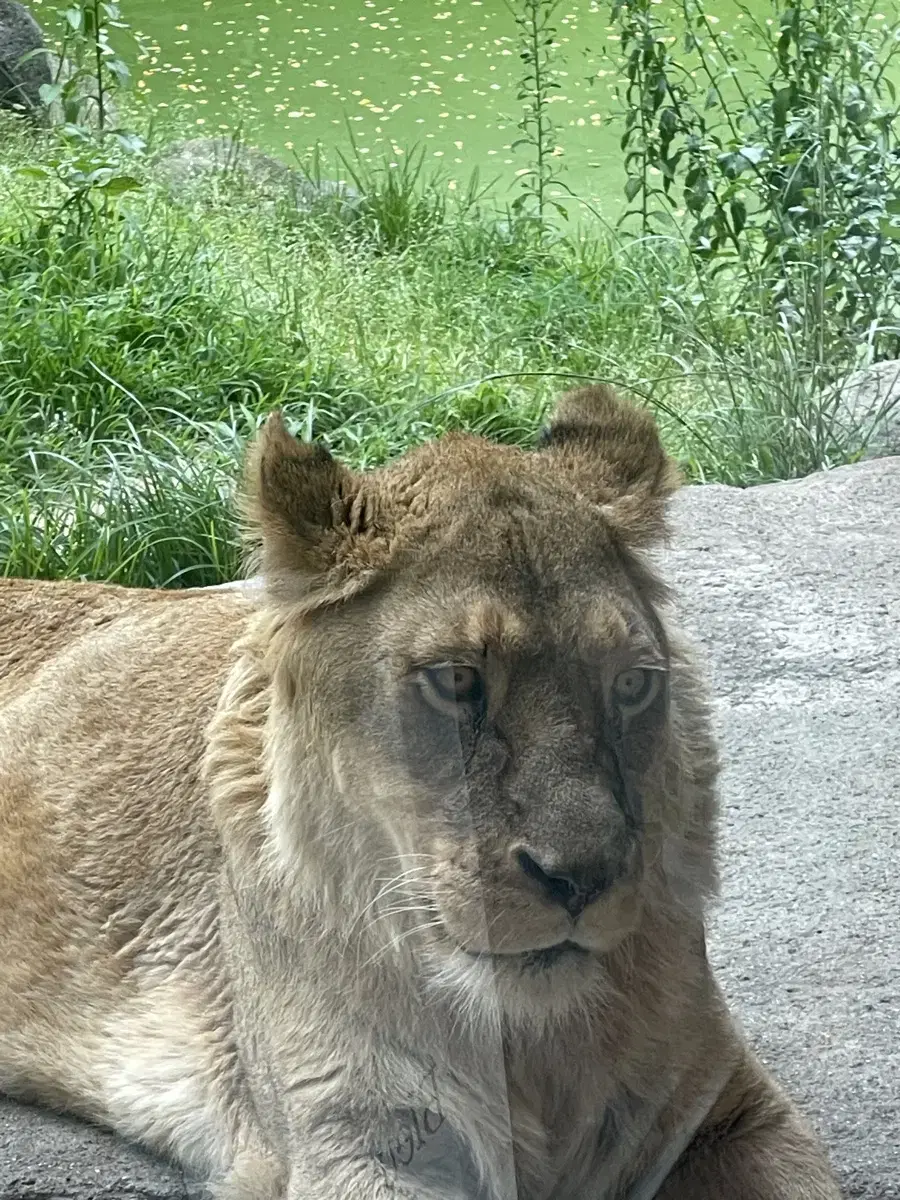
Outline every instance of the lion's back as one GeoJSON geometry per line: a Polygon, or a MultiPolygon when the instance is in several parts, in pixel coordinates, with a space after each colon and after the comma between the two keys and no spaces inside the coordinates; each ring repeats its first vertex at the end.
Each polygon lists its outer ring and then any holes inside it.
{"type": "Polygon", "coordinates": [[[78,583],[0,580],[0,826],[15,825],[23,806],[41,807],[57,828],[66,816],[78,827],[139,818],[150,832],[157,818],[171,821],[187,786],[198,778],[204,735],[228,669],[230,648],[243,629],[250,606],[240,593],[194,591],[177,593],[78,583]],[[9,807],[10,790],[21,791],[27,783],[17,811],[9,807]]]}
{"type": "MultiPolygon", "coordinates": [[[[111,585],[68,581],[50,581],[0,578],[0,706],[41,668],[116,621],[151,619],[155,614],[166,613],[189,626],[203,609],[208,617],[212,612],[233,610],[235,594],[212,589],[176,591],[129,588],[111,585]]],[[[185,644],[186,652],[199,648],[195,639],[185,644]]]]}

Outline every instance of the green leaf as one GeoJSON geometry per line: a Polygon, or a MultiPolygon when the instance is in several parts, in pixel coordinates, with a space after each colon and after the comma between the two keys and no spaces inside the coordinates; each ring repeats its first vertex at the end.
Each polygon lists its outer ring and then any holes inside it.
{"type": "Polygon", "coordinates": [[[114,58],[105,63],[106,68],[114,75],[119,83],[123,86],[127,84],[130,78],[130,71],[126,63],[120,59],[114,58]]]}
{"type": "Polygon", "coordinates": [[[140,190],[143,185],[139,180],[131,176],[124,175],[114,177],[104,184],[100,185],[103,192],[109,195],[118,195],[126,192],[140,190]]]}
{"type": "Polygon", "coordinates": [[[146,148],[146,140],[138,134],[132,132],[120,130],[115,130],[112,134],[121,147],[128,152],[136,154],[142,154],[146,148]]]}
{"type": "Polygon", "coordinates": [[[626,181],[625,188],[625,195],[628,202],[631,202],[640,191],[643,185],[643,179],[639,176],[632,176],[626,181]]]}
{"type": "Polygon", "coordinates": [[[746,206],[742,200],[738,198],[733,198],[730,203],[730,210],[733,228],[736,235],[740,235],[746,226],[747,214],[746,206]]]}
{"type": "Polygon", "coordinates": [[[743,158],[753,165],[756,165],[768,156],[768,149],[764,146],[757,145],[755,146],[749,146],[741,147],[738,153],[743,158]]]}
{"type": "Polygon", "coordinates": [[[772,104],[772,111],[774,120],[777,127],[783,127],[786,121],[790,105],[791,95],[791,88],[781,88],[776,91],[773,97],[772,104]]]}
{"type": "Polygon", "coordinates": [[[40,85],[39,90],[39,95],[42,102],[48,106],[55,102],[62,94],[64,85],[60,82],[45,84],[40,85]]]}

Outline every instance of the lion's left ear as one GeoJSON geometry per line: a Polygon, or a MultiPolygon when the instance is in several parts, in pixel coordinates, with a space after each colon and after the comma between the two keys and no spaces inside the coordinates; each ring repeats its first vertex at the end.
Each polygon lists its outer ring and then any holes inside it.
{"type": "Polygon", "coordinates": [[[323,600],[343,598],[359,590],[378,559],[379,539],[374,536],[374,500],[363,476],[354,473],[335,460],[327,449],[319,444],[300,442],[289,433],[280,414],[274,411],[262,427],[248,457],[244,477],[243,510],[251,539],[258,544],[260,567],[268,585],[293,595],[321,594],[323,600]]]}
{"type": "Polygon", "coordinates": [[[654,419],[647,410],[620,399],[611,387],[597,385],[572,391],[561,398],[550,423],[541,436],[540,452],[551,456],[561,472],[567,473],[576,489],[601,508],[608,519],[624,538],[638,546],[655,541],[665,534],[665,503],[680,484],[677,467],[663,449],[654,419]]]}

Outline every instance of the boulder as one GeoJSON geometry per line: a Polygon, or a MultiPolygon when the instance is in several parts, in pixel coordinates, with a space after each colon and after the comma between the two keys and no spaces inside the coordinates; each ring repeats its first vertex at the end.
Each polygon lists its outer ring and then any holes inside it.
{"type": "Polygon", "coordinates": [[[22,57],[33,51],[44,50],[45,44],[41,29],[27,8],[14,0],[0,0],[0,107],[31,114],[39,113],[44,109],[39,92],[40,87],[52,81],[51,67],[46,54],[37,54],[23,62],[22,57]]]}
{"type": "Polygon", "coordinates": [[[900,361],[885,360],[855,372],[842,381],[833,391],[838,422],[849,445],[861,447],[864,459],[900,454],[900,361]]]}
{"type": "MultiPolygon", "coordinates": [[[[810,1116],[829,1147],[848,1200],[900,1200],[900,921],[900,737],[900,540],[896,531],[900,481],[900,456],[867,462],[794,481],[744,490],[716,485],[687,488],[675,499],[672,544],[657,557],[676,591],[676,608],[706,658],[725,766],[722,783],[722,897],[712,921],[708,947],[722,985],[749,1038],[810,1116]]],[[[41,1112],[0,1104],[0,1197],[21,1200],[138,1196],[151,1200],[193,1200],[195,1185],[106,1134],[41,1112]]]]}
{"type": "Polygon", "coordinates": [[[340,181],[311,179],[279,159],[230,135],[220,135],[176,142],[166,147],[155,159],[155,169],[176,195],[189,195],[212,180],[226,180],[249,187],[269,200],[288,200],[300,209],[308,210],[323,204],[333,206],[342,211],[351,211],[361,198],[356,190],[340,181]]]}
{"type": "Polygon", "coordinates": [[[684,489],[675,502],[673,543],[661,560],[666,575],[676,583],[684,624],[705,652],[723,755],[721,846],[722,896],[709,933],[710,953],[721,982],[751,1041],[817,1125],[830,1151],[848,1200],[900,1200],[900,875],[900,536],[900,457],[888,457],[780,483],[743,490],[716,485],[684,489]]]}

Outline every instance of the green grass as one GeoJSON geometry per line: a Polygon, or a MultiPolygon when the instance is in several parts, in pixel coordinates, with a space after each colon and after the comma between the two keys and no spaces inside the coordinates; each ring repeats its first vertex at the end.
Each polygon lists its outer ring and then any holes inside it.
{"type": "Polygon", "coordinates": [[[826,365],[725,283],[701,286],[676,240],[635,241],[589,226],[551,236],[526,219],[498,212],[476,186],[457,198],[423,175],[414,155],[404,175],[360,166],[357,184],[368,199],[351,221],[327,208],[308,216],[262,198],[235,180],[218,180],[177,204],[154,178],[152,163],[133,159],[120,169],[136,176],[143,186],[115,200],[72,202],[61,184],[20,174],[20,167],[52,167],[60,147],[51,137],[32,138],[7,119],[0,133],[0,571],[9,575],[94,578],[131,584],[199,585],[232,577],[240,567],[231,496],[243,445],[267,412],[278,406],[302,436],[322,438],[351,465],[369,467],[448,429],[470,429],[510,443],[530,444],[557,392],[583,377],[607,379],[632,390],[656,408],[665,439],[692,479],[748,484],[796,475],[852,457],[858,447],[842,443],[820,391],[855,361],[856,349],[826,365]]]}

